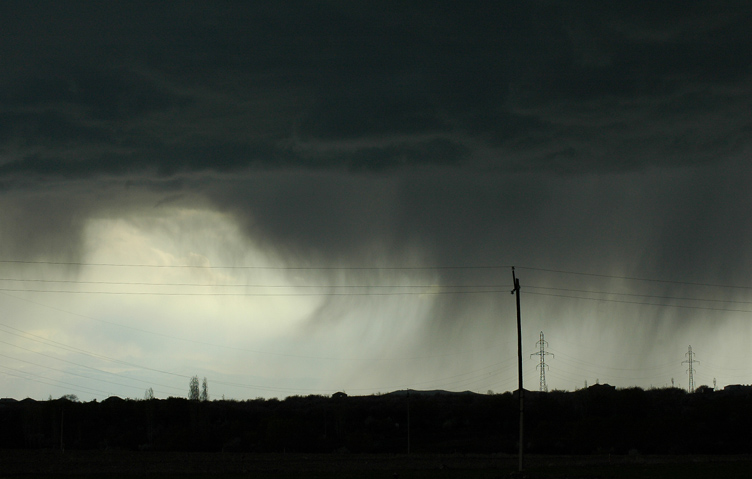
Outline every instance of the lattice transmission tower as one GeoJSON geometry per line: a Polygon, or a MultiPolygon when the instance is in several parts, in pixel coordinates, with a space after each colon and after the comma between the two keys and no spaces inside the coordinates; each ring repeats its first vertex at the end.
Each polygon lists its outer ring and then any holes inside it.
{"type": "Polygon", "coordinates": [[[681,363],[683,364],[688,364],[688,370],[687,370],[689,378],[688,392],[693,393],[694,391],[694,377],[693,379],[694,371],[694,363],[700,363],[694,357],[694,353],[693,353],[691,345],[688,346],[688,352],[684,354],[688,358],[681,363]]]}
{"type": "Polygon", "coordinates": [[[544,339],[544,334],[541,330],[540,335],[540,340],[535,344],[540,348],[539,352],[531,354],[531,357],[536,355],[540,356],[540,363],[536,367],[540,369],[540,392],[548,392],[545,376],[545,370],[547,366],[545,362],[545,356],[549,355],[554,356],[554,354],[545,351],[545,347],[548,343],[544,339]]]}

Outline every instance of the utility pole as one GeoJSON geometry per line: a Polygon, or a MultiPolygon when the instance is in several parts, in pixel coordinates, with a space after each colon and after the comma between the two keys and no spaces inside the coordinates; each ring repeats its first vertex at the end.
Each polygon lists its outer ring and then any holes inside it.
{"type": "Polygon", "coordinates": [[[694,369],[694,363],[700,361],[695,360],[691,345],[688,346],[688,352],[684,354],[689,359],[682,361],[682,364],[687,363],[688,367],[689,383],[688,392],[693,393],[694,391],[694,381],[693,377],[694,369]]]}
{"type": "Polygon", "coordinates": [[[549,353],[545,352],[545,347],[548,343],[544,339],[544,334],[541,330],[540,335],[540,339],[535,345],[540,347],[540,351],[529,356],[540,355],[540,364],[536,367],[540,368],[540,392],[548,392],[545,376],[545,369],[547,366],[545,363],[545,356],[548,355],[554,356],[553,353],[549,353]]]}
{"type": "Polygon", "coordinates": [[[516,294],[517,324],[518,348],[518,383],[519,405],[519,448],[518,471],[522,476],[523,470],[524,433],[524,396],[523,381],[522,358],[522,346],[521,323],[520,300],[520,288],[519,279],[516,278],[513,266],[512,271],[514,288],[510,294],[516,294]]]}
{"type": "Polygon", "coordinates": [[[408,388],[407,393],[407,454],[410,455],[411,449],[411,445],[410,430],[411,426],[410,421],[410,391],[408,388]]]}

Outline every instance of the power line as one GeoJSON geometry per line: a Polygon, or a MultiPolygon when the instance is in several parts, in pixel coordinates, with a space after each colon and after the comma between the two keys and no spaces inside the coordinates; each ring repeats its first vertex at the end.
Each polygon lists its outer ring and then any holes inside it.
{"type": "Polygon", "coordinates": [[[58,280],[27,278],[0,278],[0,281],[17,282],[50,283],[127,286],[157,286],[215,287],[271,288],[285,288],[289,289],[308,288],[341,288],[345,289],[362,288],[395,288],[413,289],[422,288],[426,289],[439,287],[448,288],[503,288],[505,285],[493,284],[475,284],[471,285],[453,284],[420,284],[416,285],[404,284],[391,285],[387,284],[335,284],[317,285],[293,284],[238,283],[234,284],[220,283],[184,283],[149,282],[95,281],[65,280],[58,280]]]}
{"type": "MultiPolygon", "coordinates": [[[[116,376],[135,381],[151,384],[150,382],[143,380],[104,370],[56,357],[37,351],[4,341],[0,340],[0,343],[8,345],[42,356],[53,359],[58,362],[62,362],[92,370],[101,373],[116,376]]],[[[181,390],[181,389],[165,385],[159,385],[163,387],[177,390],[181,390]]],[[[122,386],[134,388],[136,386],[131,386],[123,384],[118,384],[122,386]]],[[[147,367],[142,369],[148,369],[147,367]]]]}
{"type": "Polygon", "coordinates": [[[600,374],[614,379],[629,380],[631,381],[638,380],[642,381],[661,378],[675,370],[676,366],[662,370],[640,369],[630,370],[634,373],[616,368],[604,367],[603,366],[557,358],[558,367],[554,370],[550,371],[551,375],[557,376],[563,373],[575,375],[593,375],[600,374]]]}
{"type": "MultiPolygon", "coordinates": [[[[68,351],[86,355],[98,359],[116,363],[123,365],[140,369],[148,370],[159,373],[184,378],[191,378],[189,376],[158,369],[140,365],[98,354],[68,345],[21,330],[8,325],[0,324],[0,328],[8,328],[23,334],[14,333],[10,331],[3,331],[9,334],[14,335],[25,339],[68,351]],[[31,338],[23,336],[22,334],[32,337],[31,338]]],[[[38,354],[44,355],[44,354],[10,343],[3,343],[38,354]]],[[[52,357],[53,359],[65,362],[70,362],[61,359],[52,357]]],[[[112,373],[104,371],[108,374],[119,375],[116,373],[112,373]]],[[[74,363],[73,364],[85,367],[89,367],[74,363]]],[[[98,371],[96,368],[90,368],[98,371]]]]}
{"type": "MultiPolygon", "coordinates": [[[[145,291],[139,292],[117,291],[82,291],[0,288],[0,292],[65,294],[88,295],[144,296],[187,297],[377,297],[400,296],[429,296],[452,295],[495,294],[505,291],[500,289],[450,290],[441,291],[431,290],[417,292],[409,291],[381,292],[327,292],[305,293],[207,293],[185,292],[163,292],[145,291]]],[[[752,310],[689,305],[684,305],[600,298],[537,292],[532,291],[527,294],[543,296],[606,302],[676,308],[718,311],[752,313],[752,310]]],[[[706,299],[667,297],[622,293],[614,293],[598,292],[598,294],[607,294],[695,301],[716,302],[744,304],[752,304],[752,302],[744,301],[730,301],[706,299]]]]}
{"type": "Polygon", "coordinates": [[[623,371],[627,372],[632,371],[657,371],[664,370],[670,367],[674,367],[672,362],[657,366],[645,368],[644,367],[638,368],[618,368],[605,366],[602,364],[596,364],[582,361],[566,354],[557,349],[552,348],[560,357],[559,359],[565,361],[567,359],[572,362],[578,363],[583,366],[590,366],[608,370],[623,371]]]}
{"type": "Polygon", "coordinates": [[[107,392],[103,391],[57,380],[38,375],[35,376],[50,381],[55,381],[57,384],[44,381],[30,377],[25,376],[26,372],[13,368],[0,365],[0,368],[18,372],[21,374],[17,374],[5,372],[4,374],[18,378],[23,380],[36,382],[56,387],[63,387],[82,393],[90,394],[94,392],[107,395],[107,392]],[[60,386],[64,384],[65,386],[60,386]]]}
{"type": "MultiPolygon", "coordinates": [[[[507,366],[496,368],[509,360],[489,365],[483,368],[423,382],[418,384],[440,384],[449,379],[456,379],[461,378],[458,383],[465,383],[475,381],[479,378],[486,378],[495,376],[510,368],[507,366]],[[488,372],[489,368],[495,368],[488,372]]],[[[212,380],[214,384],[248,389],[272,391],[301,391],[301,388],[272,387],[217,380],[212,380]]],[[[152,384],[151,382],[129,377],[123,375],[102,370],[74,362],[61,359],[0,340],[1,343],[13,346],[17,348],[60,361],[96,371],[114,375],[141,382],[152,384]]],[[[42,365],[0,354],[0,356],[6,357],[38,366],[78,376],[98,382],[104,382],[130,388],[140,388],[135,386],[98,379],[42,365]]],[[[378,390],[379,388],[370,387],[368,388],[349,388],[353,390],[378,390]]],[[[327,392],[329,389],[309,389],[308,392],[327,392]]],[[[183,389],[164,385],[160,386],[181,391],[183,389]]],[[[391,390],[398,389],[392,387],[382,388],[381,389],[391,390]]],[[[190,376],[167,373],[186,378],[190,376]]],[[[40,375],[35,375],[46,379],[50,379],[40,375]]],[[[150,368],[140,367],[145,370],[150,368]]],[[[112,360],[116,362],[122,361],[112,360]]],[[[165,392],[157,391],[166,394],[165,392]]]]}
{"type": "Polygon", "coordinates": [[[545,296],[594,301],[641,305],[674,308],[705,310],[715,311],[736,312],[752,313],[752,310],[707,307],[686,305],[667,304],[622,300],[586,297],[578,296],[555,294],[535,292],[529,292],[526,294],[545,296]]]}
{"type": "Polygon", "coordinates": [[[531,267],[519,267],[517,268],[536,271],[575,275],[624,280],[637,281],[653,282],[692,286],[697,286],[714,287],[752,290],[752,286],[745,286],[711,283],[689,282],[685,281],[669,280],[650,278],[646,278],[627,276],[612,275],[593,273],[569,271],[565,270],[551,269],[531,267]]]}
{"type": "MultiPolygon", "coordinates": [[[[188,343],[205,346],[248,353],[269,355],[283,357],[336,361],[398,361],[432,359],[457,356],[472,353],[477,350],[455,352],[440,354],[432,354],[416,356],[403,357],[349,357],[315,356],[285,353],[236,347],[189,339],[135,327],[71,312],[66,310],[23,298],[5,294],[6,296],[70,315],[142,333],[188,343]]],[[[4,327],[32,336],[38,337],[47,341],[53,341],[46,338],[42,338],[26,331],[1,323],[0,328],[4,327]]],[[[492,349],[491,345],[485,349],[492,349]]]]}
{"type": "MultiPolygon", "coordinates": [[[[5,325],[0,324],[0,328],[4,327],[16,330],[33,338],[28,338],[6,330],[6,333],[16,335],[32,341],[97,358],[122,364],[132,367],[175,376],[186,379],[190,376],[152,368],[111,358],[70,346],[45,338],[5,325]]],[[[89,369],[149,384],[153,384],[152,382],[113,373],[82,364],[53,357],[49,355],[0,340],[1,343],[5,344],[43,356],[89,369]]],[[[271,387],[252,384],[248,384],[218,380],[211,381],[215,384],[248,389],[272,391],[300,391],[300,388],[271,387]]],[[[475,374],[492,367],[504,364],[508,361],[493,364],[477,370],[424,382],[425,383],[434,383],[475,374]]],[[[136,388],[136,386],[89,378],[93,380],[107,382],[127,387],[136,388]]],[[[182,391],[182,389],[170,386],[157,384],[159,386],[175,390],[182,391]]],[[[371,390],[379,388],[370,387],[350,390],[371,390]]],[[[329,390],[317,389],[307,391],[324,392],[329,390]]],[[[508,368],[504,367],[496,371],[502,371],[508,368]]],[[[478,377],[472,377],[472,381],[478,377]]]]}
{"type": "MultiPolygon", "coordinates": [[[[122,291],[86,291],[64,290],[0,288],[0,291],[22,292],[89,294],[155,295],[208,296],[221,296],[225,295],[238,296],[325,296],[342,295],[367,296],[390,295],[409,295],[413,294],[424,295],[475,293],[497,293],[505,287],[499,284],[451,285],[442,284],[398,285],[373,284],[293,285],[253,283],[249,284],[226,284],[147,282],[91,281],[37,279],[22,278],[0,278],[0,281],[57,284],[124,286],[185,287],[198,288],[236,288],[281,289],[366,289],[420,289],[425,291],[391,291],[383,293],[370,291],[345,293],[333,291],[323,291],[312,293],[230,293],[160,292],[148,291],[144,292],[122,291]]],[[[752,304],[752,301],[733,300],[630,293],[611,291],[535,286],[531,285],[527,288],[548,291],[560,291],[593,294],[648,298],[669,300],[740,304],[752,304]]]]}
{"type": "Polygon", "coordinates": [[[26,289],[6,288],[0,288],[0,291],[9,292],[38,293],[55,293],[83,295],[88,294],[94,294],[152,296],[221,296],[254,297],[311,297],[334,296],[422,296],[445,295],[482,294],[494,294],[502,292],[502,290],[481,289],[469,290],[446,290],[406,291],[384,292],[330,292],[300,293],[251,293],[247,292],[233,293],[218,293],[208,292],[204,293],[188,292],[164,292],[144,291],[140,292],[118,291],[85,291],[63,290],[26,289]]]}
{"type": "MultiPolygon", "coordinates": [[[[0,356],[16,361],[47,369],[54,371],[60,372],[65,374],[79,377],[93,381],[102,382],[124,387],[131,388],[140,388],[140,387],[109,381],[108,380],[95,378],[70,371],[43,365],[22,359],[10,356],[4,354],[0,354],[0,356]]],[[[164,394],[169,394],[163,391],[155,391],[164,394]]],[[[25,374],[30,374],[32,373],[25,372],[25,374]]]]}
{"type": "Polygon", "coordinates": [[[445,265],[423,266],[350,266],[266,266],[222,265],[213,266],[203,265],[166,265],[144,264],[109,263],[66,262],[48,261],[5,260],[0,260],[0,263],[40,265],[71,266],[125,267],[139,268],[182,269],[219,269],[300,271],[411,271],[444,270],[483,270],[506,269],[511,266],[481,265],[445,265]]]}
{"type": "MultiPolygon", "coordinates": [[[[752,301],[727,300],[723,299],[714,299],[685,297],[680,297],[661,295],[655,295],[632,293],[624,293],[609,291],[598,291],[566,288],[546,287],[529,286],[529,288],[545,290],[558,291],[574,292],[594,294],[610,295],[634,297],[640,297],[658,299],[662,299],[686,301],[694,301],[739,304],[752,304],[752,301]]],[[[600,298],[591,298],[595,300],[600,298]]]]}
{"type": "MultiPolygon", "coordinates": [[[[0,260],[0,263],[15,264],[67,266],[85,266],[131,268],[182,269],[194,269],[265,270],[290,271],[420,271],[443,270],[501,270],[511,268],[511,265],[437,265],[415,266],[286,266],[232,265],[165,265],[145,264],[81,262],[13,260],[0,260]]],[[[746,286],[726,284],[693,282],[632,276],[603,274],[550,268],[544,268],[529,266],[515,266],[520,269],[543,272],[635,281],[654,282],[680,285],[714,287],[752,290],[752,286],[746,286]]]]}

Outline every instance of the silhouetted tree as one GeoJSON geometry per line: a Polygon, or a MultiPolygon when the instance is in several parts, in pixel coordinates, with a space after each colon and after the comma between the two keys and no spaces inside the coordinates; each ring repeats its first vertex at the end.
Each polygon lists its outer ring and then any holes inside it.
{"type": "Polygon", "coordinates": [[[153,388],[149,387],[145,392],[144,398],[145,400],[149,400],[154,399],[154,395],[153,388]]]}
{"type": "Polygon", "coordinates": [[[200,400],[203,401],[208,401],[209,399],[208,386],[208,382],[206,377],[204,377],[202,383],[202,387],[200,396],[200,400]]]}
{"type": "Polygon", "coordinates": [[[193,376],[190,381],[189,386],[189,394],[188,399],[193,401],[197,401],[200,399],[199,386],[199,381],[197,376],[193,376]]]}

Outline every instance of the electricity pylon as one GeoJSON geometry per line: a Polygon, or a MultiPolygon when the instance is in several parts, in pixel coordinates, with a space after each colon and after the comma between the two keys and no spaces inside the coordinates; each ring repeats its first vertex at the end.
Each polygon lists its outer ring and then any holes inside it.
{"type": "Polygon", "coordinates": [[[694,371],[694,364],[695,362],[699,363],[699,361],[695,360],[691,345],[688,348],[688,352],[684,354],[689,359],[682,361],[682,364],[687,363],[688,367],[689,383],[688,392],[693,393],[694,391],[694,381],[693,377],[694,371]]]}
{"type": "Polygon", "coordinates": [[[540,369],[540,392],[548,392],[545,376],[545,369],[547,366],[545,362],[545,356],[549,355],[554,356],[554,354],[552,353],[545,352],[545,347],[548,343],[544,339],[544,334],[541,330],[540,335],[540,340],[535,344],[540,347],[539,352],[531,354],[531,357],[536,355],[540,356],[540,363],[536,367],[540,369]]]}

